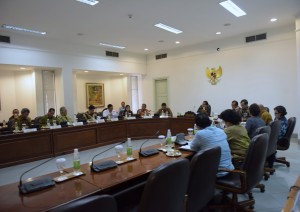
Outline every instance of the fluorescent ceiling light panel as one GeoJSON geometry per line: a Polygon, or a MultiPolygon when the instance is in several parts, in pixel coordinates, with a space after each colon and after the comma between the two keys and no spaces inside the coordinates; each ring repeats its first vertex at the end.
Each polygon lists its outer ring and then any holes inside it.
{"type": "Polygon", "coordinates": [[[222,6],[227,10],[237,17],[243,16],[246,15],[246,12],[244,11],[240,8],[234,3],[230,0],[226,0],[228,1],[224,1],[220,3],[218,3],[222,6]]]}
{"type": "Polygon", "coordinates": [[[99,3],[99,1],[93,0],[76,0],[76,1],[87,4],[93,6],[99,3]]]}
{"type": "Polygon", "coordinates": [[[105,46],[114,48],[123,49],[126,47],[115,45],[103,43],[100,43],[101,46],[105,46]]]}
{"type": "Polygon", "coordinates": [[[157,27],[173,33],[178,34],[182,33],[184,31],[179,30],[174,28],[161,23],[157,23],[159,24],[153,25],[157,27]]]}
{"type": "Polygon", "coordinates": [[[18,27],[4,24],[3,23],[2,28],[14,30],[26,32],[38,34],[45,35],[46,33],[47,32],[43,32],[29,29],[18,27]]]}

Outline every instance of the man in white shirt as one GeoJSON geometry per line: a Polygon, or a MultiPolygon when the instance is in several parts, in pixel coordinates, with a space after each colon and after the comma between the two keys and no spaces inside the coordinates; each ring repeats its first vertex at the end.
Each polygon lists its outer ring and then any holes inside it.
{"type": "Polygon", "coordinates": [[[108,104],[107,106],[107,110],[103,111],[103,117],[107,117],[110,116],[110,118],[116,118],[118,117],[118,113],[117,112],[113,110],[113,106],[112,104],[108,104]]]}

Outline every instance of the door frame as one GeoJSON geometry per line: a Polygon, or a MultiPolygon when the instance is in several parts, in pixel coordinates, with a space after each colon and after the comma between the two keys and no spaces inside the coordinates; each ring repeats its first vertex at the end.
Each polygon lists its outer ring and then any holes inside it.
{"type": "Polygon", "coordinates": [[[156,92],[156,81],[162,80],[166,80],[167,85],[167,89],[168,101],[166,103],[169,108],[170,97],[169,84],[169,77],[156,77],[158,78],[153,78],[153,92],[154,96],[153,94],[154,98],[154,109],[155,107],[154,111],[156,111],[160,108],[156,108],[157,103],[156,92]]]}

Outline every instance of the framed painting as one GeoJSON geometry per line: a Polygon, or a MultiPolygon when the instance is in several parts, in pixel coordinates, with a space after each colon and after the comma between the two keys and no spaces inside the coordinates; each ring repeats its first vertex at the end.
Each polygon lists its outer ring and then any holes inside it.
{"type": "Polygon", "coordinates": [[[98,107],[103,107],[105,106],[104,89],[104,84],[102,83],[86,83],[86,105],[88,109],[89,105],[93,105],[97,108],[98,107]]]}

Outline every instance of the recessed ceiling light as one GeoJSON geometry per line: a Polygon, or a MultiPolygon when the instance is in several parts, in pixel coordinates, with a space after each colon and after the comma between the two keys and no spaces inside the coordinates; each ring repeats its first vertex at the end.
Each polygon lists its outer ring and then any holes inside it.
{"type": "Polygon", "coordinates": [[[21,70],[25,70],[27,68],[23,67],[20,67],[21,70]]]}
{"type": "Polygon", "coordinates": [[[93,0],[76,0],[76,1],[87,4],[93,6],[99,3],[99,1],[93,0]]]}
{"type": "Polygon", "coordinates": [[[225,23],[224,26],[230,26],[232,24],[229,23],[225,23]]]}
{"type": "Polygon", "coordinates": [[[276,22],[277,20],[277,18],[271,18],[270,21],[272,22],[276,22]]]}
{"type": "Polygon", "coordinates": [[[161,23],[160,23],[153,25],[157,27],[173,33],[178,34],[184,32],[180,30],[174,28],[161,23]]]}
{"type": "Polygon", "coordinates": [[[44,32],[28,29],[15,26],[13,26],[4,24],[3,23],[2,28],[15,30],[20,31],[32,33],[44,35],[47,33],[45,32],[44,32]]]}
{"type": "Polygon", "coordinates": [[[222,33],[220,32],[216,32],[217,35],[220,35],[222,33]]]}
{"type": "Polygon", "coordinates": [[[90,71],[85,71],[83,72],[88,73],[90,71]]]}
{"type": "Polygon", "coordinates": [[[177,41],[174,43],[179,44],[180,44],[180,41],[177,41]]]}
{"type": "Polygon", "coordinates": [[[150,50],[146,48],[143,50],[147,51],[150,50]]]}
{"type": "Polygon", "coordinates": [[[230,0],[226,0],[228,1],[224,1],[220,3],[218,3],[222,6],[227,10],[237,17],[243,16],[246,15],[246,12],[244,11],[240,8],[234,3],[230,0]]]}
{"type": "Polygon", "coordinates": [[[114,48],[123,49],[126,47],[115,45],[103,43],[100,43],[100,45],[114,48]]]}

